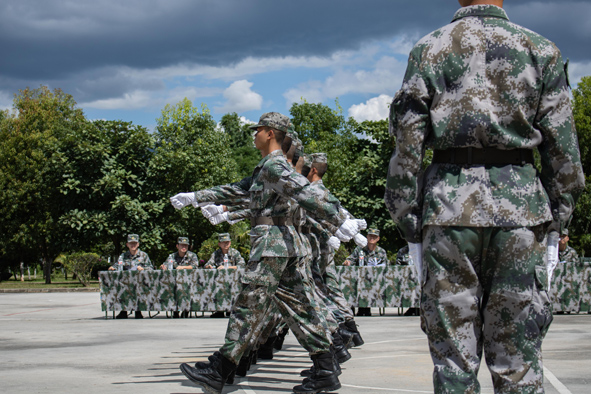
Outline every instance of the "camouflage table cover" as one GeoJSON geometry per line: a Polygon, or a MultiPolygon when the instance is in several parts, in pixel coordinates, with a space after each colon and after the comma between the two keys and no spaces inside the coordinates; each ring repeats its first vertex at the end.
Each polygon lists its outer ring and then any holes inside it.
{"type": "MultiPolygon", "coordinates": [[[[99,273],[101,303],[102,311],[134,310],[151,311],[229,311],[240,288],[239,276],[243,270],[197,270],[151,271],[104,271],[99,273]]],[[[353,307],[419,307],[420,291],[413,266],[397,266],[380,267],[354,267],[340,266],[336,267],[340,285],[346,299],[353,307]]],[[[553,275],[551,293],[555,312],[566,312],[573,313],[591,311],[591,260],[581,259],[580,263],[567,263],[558,265],[553,275]]]]}

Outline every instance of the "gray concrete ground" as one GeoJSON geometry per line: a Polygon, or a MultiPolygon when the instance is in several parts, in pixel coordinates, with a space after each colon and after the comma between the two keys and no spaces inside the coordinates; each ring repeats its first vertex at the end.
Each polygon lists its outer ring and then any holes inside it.
{"type": "MultiPolygon", "coordinates": [[[[150,319],[107,320],[101,311],[98,293],[36,293],[32,294],[0,294],[0,391],[4,393],[127,393],[131,392],[154,393],[199,393],[204,392],[185,378],[178,369],[179,363],[203,360],[222,344],[227,319],[211,319],[208,312],[204,317],[185,319],[168,319],[162,314],[150,319]]],[[[425,337],[419,327],[419,317],[399,317],[396,309],[386,309],[386,316],[378,316],[375,308],[374,316],[357,318],[366,345],[352,350],[353,358],[343,365],[342,388],[338,393],[432,393],[431,378],[432,366],[425,337]]],[[[545,388],[547,393],[591,393],[591,315],[557,315],[544,343],[546,377],[545,388]]],[[[242,394],[291,392],[291,387],[300,383],[299,371],[310,366],[309,358],[296,343],[293,335],[288,335],[284,349],[276,354],[273,361],[260,361],[246,378],[239,379],[236,385],[227,387],[224,392],[242,394]]],[[[487,368],[483,365],[480,376],[484,394],[493,392],[487,368]]]]}

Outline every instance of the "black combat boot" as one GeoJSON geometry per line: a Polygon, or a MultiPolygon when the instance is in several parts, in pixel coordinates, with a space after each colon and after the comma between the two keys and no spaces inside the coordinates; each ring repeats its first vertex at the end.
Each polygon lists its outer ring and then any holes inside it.
{"type": "Polygon", "coordinates": [[[240,360],[236,370],[236,375],[243,377],[247,375],[247,371],[250,369],[252,358],[252,352],[245,352],[240,360]]]}
{"type": "MultiPolygon", "coordinates": [[[[221,357],[221,353],[217,350],[214,354],[208,357],[209,362],[202,362],[200,361],[195,363],[195,369],[204,369],[211,368],[213,364],[218,364],[220,361],[221,357]]],[[[234,370],[229,376],[226,382],[226,384],[230,384],[230,385],[234,383],[235,374],[234,370]]]]}
{"type": "Polygon", "coordinates": [[[277,336],[272,336],[268,338],[266,342],[259,347],[258,352],[258,358],[264,360],[272,360],[273,358],[273,354],[274,344],[277,338],[277,336]]]}
{"type": "Polygon", "coordinates": [[[114,318],[119,319],[126,319],[128,318],[128,314],[127,311],[122,311],[114,318]]]}
{"type": "Polygon", "coordinates": [[[313,394],[323,392],[329,392],[337,390],[341,387],[338,377],[333,358],[333,356],[330,352],[314,355],[311,357],[314,365],[313,368],[314,370],[312,375],[308,378],[304,379],[303,383],[293,388],[294,393],[299,394],[313,394]]]}
{"type": "Polygon", "coordinates": [[[352,340],[353,340],[354,333],[348,330],[344,323],[340,323],[339,326],[338,331],[342,338],[343,342],[347,349],[351,348],[354,345],[352,340]]]}
{"type": "Polygon", "coordinates": [[[354,320],[349,320],[345,322],[345,326],[348,330],[354,334],[352,340],[354,347],[360,346],[364,344],[364,341],[361,336],[357,328],[357,326],[354,320]]]}
{"type": "MultiPolygon", "coordinates": [[[[313,364],[312,367],[308,369],[300,371],[300,376],[306,377],[310,377],[314,374],[315,368],[313,364]]],[[[331,348],[331,352],[333,356],[333,360],[335,369],[338,377],[339,376],[343,373],[342,372],[341,368],[338,362],[334,356],[334,352],[331,348]]]]}
{"type": "Polygon", "coordinates": [[[339,364],[343,364],[351,358],[351,355],[344,344],[342,339],[337,330],[332,335],[333,341],[333,345],[334,355],[339,364]]]}
{"type": "Polygon", "coordinates": [[[210,367],[205,369],[196,369],[185,363],[181,364],[180,367],[181,372],[189,379],[195,383],[203,387],[206,392],[212,394],[220,394],[228,378],[236,369],[236,365],[231,361],[227,359],[220,354],[219,361],[215,364],[212,362],[210,367]]]}
{"type": "Polygon", "coordinates": [[[289,330],[287,327],[283,327],[279,332],[273,346],[277,351],[281,350],[286,336],[288,334],[289,330]]]}

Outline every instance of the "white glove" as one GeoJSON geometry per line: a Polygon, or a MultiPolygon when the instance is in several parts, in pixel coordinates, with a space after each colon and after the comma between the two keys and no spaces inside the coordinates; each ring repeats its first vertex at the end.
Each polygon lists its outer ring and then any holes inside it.
{"type": "Polygon", "coordinates": [[[231,225],[233,225],[243,220],[243,218],[239,218],[241,219],[233,220],[228,219],[227,222],[231,225]]]}
{"type": "Polygon", "coordinates": [[[559,246],[558,246],[560,238],[558,232],[553,231],[548,234],[547,241],[547,262],[548,284],[548,290],[551,286],[551,279],[555,268],[558,263],[559,259],[559,246]]]}
{"type": "Polygon", "coordinates": [[[365,220],[366,219],[356,219],[356,220],[358,227],[359,231],[363,231],[363,230],[367,229],[367,224],[365,220]]]}
{"type": "Polygon", "coordinates": [[[200,207],[204,207],[210,205],[214,205],[213,203],[209,202],[199,202],[198,205],[200,207]]]}
{"type": "Polygon", "coordinates": [[[224,213],[223,206],[221,205],[207,205],[200,208],[204,217],[208,219],[212,217],[213,216],[224,213]]]}
{"type": "Polygon", "coordinates": [[[196,205],[195,194],[192,192],[188,193],[180,193],[170,198],[171,204],[177,209],[181,209],[190,204],[196,205]]]}
{"type": "Polygon", "coordinates": [[[348,219],[340,226],[335,235],[343,242],[347,242],[351,240],[359,231],[357,221],[353,219],[348,219]]]}
{"type": "Polygon", "coordinates": [[[354,238],[354,242],[360,247],[363,248],[367,246],[367,238],[361,234],[356,234],[354,238]]]}
{"type": "Polygon", "coordinates": [[[213,216],[209,218],[208,219],[212,225],[217,225],[224,222],[228,220],[228,212],[223,212],[223,213],[213,216]]]}
{"type": "Polygon", "coordinates": [[[419,284],[422,286],[426,280],[423,276],[423,272],[422,249],[422,243],[409,243],[409,253],[412,260],[416,268],[417,279],[419,280],[419,284]]]}
{"type": "Polygon", "coordinates": [[[332,248],[332,249],[336,251],[337,250],[340,248],[341,242],[337,237],[333,236],[331,236],[327,242],[328,246],[332,248]]]}

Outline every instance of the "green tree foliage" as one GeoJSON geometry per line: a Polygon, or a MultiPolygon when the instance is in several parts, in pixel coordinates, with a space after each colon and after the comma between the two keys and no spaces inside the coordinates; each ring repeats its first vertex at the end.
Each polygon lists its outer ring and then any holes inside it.
{"type": "Polygon", "coordinates": [[[51,263],[64,246],[58,222],[61,214],[69,202],[64,199],[56,185],[60,185],[67,160],[62,150],[61,141],[86,126],[87,122],[82,111],[78,109],[72,97],[58,89],[52,91],[42,85],[39,89],[25,89],[14,97],[14,114],[2,120],[0,134],[0,231],[3,235],[2,247],[5,258],[12,261],[22,259],[25,253],[30,258],[42,258],[45,263],[45,274],[47,283],[51,282],[51,263]]]}
{"type": "Polygon", "coordinates": [[[229,137],[233,153],[237,166],[238,175],[240,179],[251,175],[254,168],[257,165],[261,158],[259,151],[254,146],[252,134],[252,130],[248,128],[249,124],[244,124],[236,113],[230,113],[221,117],[220,125],[229,137]]]}
{"type": "Polygon", "coordinates": [[[101,263],[101,257],[94,253],[77,252],[67,256],[63,260],[63,264],[67,270],[75,274],[80,283],[86,288],[90,283],[91,275],[93,268],[101,263]]]}
{"type": "Polygon", "coordinates": [[[570,234],[571,244],[578,251],[581,256],[584,256],[586,252],[591,251],[591,76],[587,76],[582,78],[576,89],[573,90],[573,111],[584,173],[586,174],[586,188],[577,203],[573,217],[570,234]]]}

